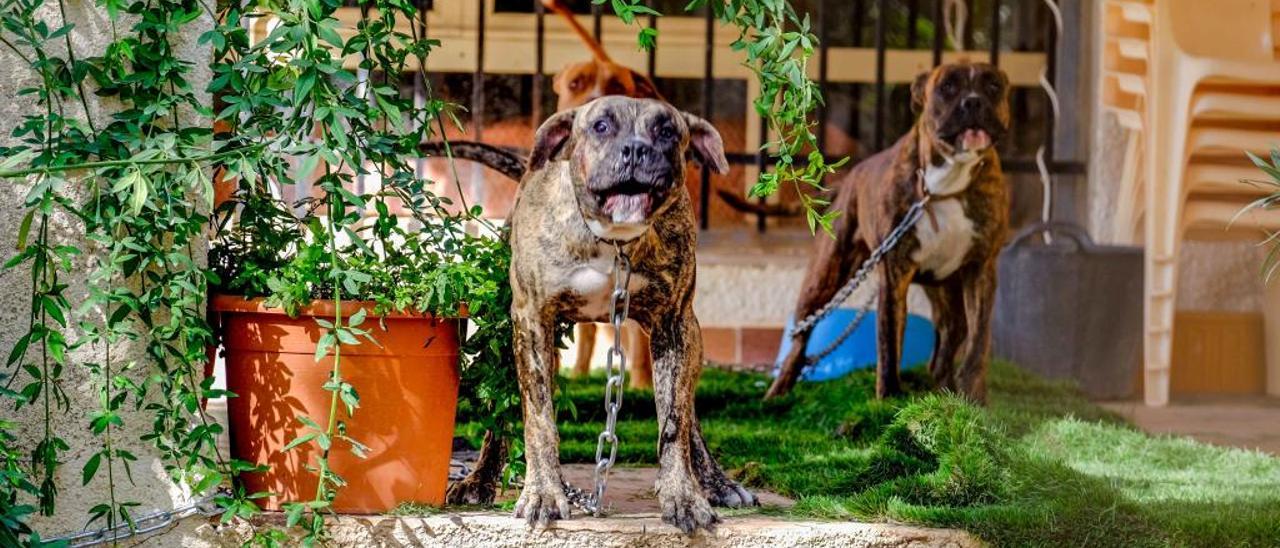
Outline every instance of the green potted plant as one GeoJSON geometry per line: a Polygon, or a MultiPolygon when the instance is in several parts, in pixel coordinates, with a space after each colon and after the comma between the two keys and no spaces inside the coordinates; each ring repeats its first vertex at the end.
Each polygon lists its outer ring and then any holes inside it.
{"type": "MultiPolygon", "coordinates": [[[[1252,179],[1244,182],[1265,191],[1263,196],[1250,203],[1238,213],[1237,218],[1252,211],[1273,210],[1280,207],[1280,148],[1276,148],[1271,151],[1269,158],[1263,158],[1251,153],[1247,153],[1252,162],[1267,176],[1267,180],[1259,179],[1252,179]]],[[[1270,233],[1262,245],[1270,245],[1270,250],[1267,254],[1263,267],[1263,277],[1269,284],[1275,277],[1280,276],[1280,232],[1270,233]]]]}
{"type": "MultiPolygon", "coordinates": [[[[289,525],[300,524],[319,538],[325,512],[371,513],[389,510],[404,502],[443,503],[459,388],[459,362],[483,381],[505,362],[510,293],[506,283],[508,252],[498,229],[481,218],[477,210],[436,195],[415,170],[416,144],[429,139],[449,113],[449,104],[433,100],[421,105],[398,91],[410,63],[419,68],[435,41],[421,38],[413,6],[379,1],[347,38],[338,34],[336,18],[326,16],[337,4],[278,5],[274,30],[249,46],[247,34],[231,32],[218,47],[213,90],[223,98],[215,138],[224,150],[252,150],[217,163],[219,184],[231,187],[228,200],[216,207],[214,241],[209,258],[214,277],[210,307],[225,354],[233,458],[259,465],[241,476],[240,489],[263,494],[259,506],[287,510],[289,525]],[[357,185],[362,176],[376,184],[357,185]]],[[[223,29],[234,28],[247,16],[230,7],[222,19],[223,29]]],[[[480,390],[489,397],[519,402],[498,392],[480,390]]]]}

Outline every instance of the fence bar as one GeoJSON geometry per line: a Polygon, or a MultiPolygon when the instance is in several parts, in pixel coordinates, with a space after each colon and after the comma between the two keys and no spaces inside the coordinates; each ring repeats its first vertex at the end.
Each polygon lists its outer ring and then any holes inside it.
{"type": "MultiPolygon", "coordinates": [[[[825,94],[828,87],[829,70],[829,53],[827,15],[827,0],[818,0],[816,23],[818,28],[819,50],[819,91],[825,94]]],[[[818,150],[824,153],[826,152],[826,140],[828,117],[826,103],[824,101],[819,103],[816,114],[818,125],[817,142],[818,150]]]]}
{"type": "Polygon", "coordinates": [[[992,4],[991,8],[992,12],[990,32],[990,63],[995,66],[999,66],[999,61],[1001,41],[1001,21],[1000,12],[1001,4],[1000,0],[992,0],[992,4]]]}
{"type": "Polygon", "coordinates": [[[544,118],[544,114],[545,58],[545,7],[541,1],[534,1],[535,17],[535,69],[533,77],[532,104],[532,126],[536,129],[541,123],[544,118]]]}
{"type": "MultiPolygon", "coordinates": [[[[764,174],[769,167],[771,157],[763,146],[769,141],[769,127],[767,118],[761,116],[759,135],[761,146],[756,155],[758,174],[764,174]]],[[[756,218],[756,225],[758,233],[764,233],[767,229],[767,215],[762,211],[757,213],[756,218]]],[[[765,197],[760,197],[757,202],[764,205],[767,200],[765,197]]]]}
{"type": "MultiPolygon", "coordinates": [[[[1045,16],[1046,37],[1045,41],[1046,77],[1052,87],[1056,82],[1057,48],[1058,37],[1052,14],[1048,9],[1042,7],[1042,12],[1045,16]]],[[[1050,112],[1044,116],[1045,130],[1045,160],[1046,164],[1052,164],[1054,158],[1056,122],[1051,111],[1052,105],[1045,106],[1050,112]]]]}
{"type": "Polygon", "coordinates": [[[942,64],[944,45],[945,41],[944,0],[935,0],[932,17],[934,34],[933,49],[933,66],[938,66],[942,64]]]}
{"type": "Polygon", "coordinates": [[[591,10],[592,10],[593,24],[593,36],[597,42],[601,42],[602,36],[603,5],[593,3],[591,10]]]}
{"type": "MultiPolygon", "coordinates": [[[[425,79],[427,56],[423,56],[417,59],[422,65],[414,72],[413,81],[414,107],[420,112],[426,107],[427,83],[425,79]]],[[[418,30],[414,31],[413,35],[415,39],[427,40],[427,27],[428,11],[431,7],[431,0],[419,0],[416,4],[418,10],[416,15],[418,30]]],[[[426,159],[420,153],[414,162],[415,177],[421,178],[426,176],[426,159]]],[[[434,131],[428,127],[426,137],[434,136],[434,131]]],[[[429,126],[431,120],[425,117],[421,123],[429,126]]],[[[423,125],[418,125],[415,113],[415,129],[421,129],[423,125]]]]}
{"type": "MultiPolygon", "coordinates": [[[[656,42],[654,47],[647,52],[647,75],[652,82],[656,77],[656,42]]],[[[658,22],[658,16],[651,14],[648,17],[648,26],[656,30],[658,22]]],[[[652,9],[656,0],[646,0],[646,6],[652,9]]],[[[654,85],[658,85],[655,80],[654,85]]]]}
{"type": "Polygon", "coordinates": [[[973,17],[974,14],[974,10],[970,9],[969,16],[964,29],[964,33],[961,39],[963,42],[963,46],[959,49],[962,51],[970,51],[973,49],[974,39],[974,30],[977,24],[973,24],[977,17],[973,17]]]}
{"type": "MultiPolygon", "coordinates": [[[[860,145],[863,143],[862,134],[861,104],[862,100],[863,84],[856,83],[851,85],[851,95],[852,113],[850,122],[850,131],[860,145]]],[[[863,34],[865,21],[864,0],[855,0],[852,27],[852,47],[857,48],[862,46],[863,34]]],[[[859,146],[859,152],[865,152],[865,147],[859,146]]]]}
{"type": "Polygon", "coordinates": [[[918,36],[917,29],[919,17],[919,0],[909,0],[907,4],[907,14],[906,45],[908,49],[915,49],[918,36]]]}
{"type": "MultiPolygon", "coordinates": [[[[714,110],[714,100],[715,86],[713,70],[714,54],[715,13],[709,3],[705,9],[705,38],[704,67],[702,95],[702,115],[709,123],[712,119],[714,110]]],[[[703,164],[701,172],[700,201],[699,207],[701,230],[709,229],[710,212],[711,174],[709,166],[703,164]]]]}
{"type": "Polygon", "coordinates": [[[472,80],[472,126],[475,140],[482,141],[485,109],[485,75],[484,71],[486,18],[487,2],[478,2],[477,16],[476,53],[476,66],[472,80]]]}
{"type": "Polygon", "coordinates": [[[877,0],[877,19],[875,33],[876,61],[875,100],[875,111],[873,135],[874,150],[878,151],[884,148],[885,134],[885,122],[887,105],[886,82],[886,37],[888,6],[888,0],[877,0]]]}

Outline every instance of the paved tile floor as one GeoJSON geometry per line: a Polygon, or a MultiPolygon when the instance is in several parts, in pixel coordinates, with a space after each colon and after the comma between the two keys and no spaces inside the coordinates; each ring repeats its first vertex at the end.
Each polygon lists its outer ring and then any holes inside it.
{"type": "MultiPolygon", "coordinates": [[[[653,489],[658,469],[654,467],[616,467],[611,473],[607,485],[606,499],[610,514],[660,513],[661,509],[653,489]]],[[[594,466],[590,464],[567,464],[562,467],[565,480],[582,489],[590,490],[593,480],[594,466]]],[[[793,500],[773,493],[759,490],[753,490],[761,505],[773,507],[789,507],[795,504],[793,500]]],[[[515,499],[520,494],[517,489],[509,489],[501,499],[515,499]]]]}
{"type": "Polygon", "coordinates": [[[1103,406],[1123,416],[1147,432],[1161,434],[1165,433],[1189,436],[1200,441],[1217,445],[1259,450],[1280,456],[1280,399],[1256,397],[1239,397],[1189,400],[1175,402],[1164,408],[1145,407],[1138,402],[1124,402],[1104,403],[1103,406]]]}

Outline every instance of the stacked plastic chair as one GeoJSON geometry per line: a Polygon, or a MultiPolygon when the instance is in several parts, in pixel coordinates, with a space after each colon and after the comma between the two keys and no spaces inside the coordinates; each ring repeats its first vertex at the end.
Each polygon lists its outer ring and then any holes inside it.
{"type": "Polygon", "coordinates": [[[1141,216],[1144,210],[1144,162],[1146,98],[1151,46],[1150,40],[1151,6],[1148,1],[1137,0],[1113,1],[1106,2],[1103,24],[1105,37],[1102,78],[1102,98],[1104,106],[1115,115],[1118,123],[1127,130],[1124,163],[1121,173],[1119,201],[1115,219],[1114,236],[1118,243],[1135,243],[1141,233],[1141,216]]]}
{"type": "Polygon", "coordinates": [[[1123,172],[1120,221],[1131,227],[1134,239],[1146,243],[1145,400],[1148,405],[1168,404],[1180,245],[1186,239],[1256,239],[1267,232],[1280,230],[1280,212],[1255,212],[1238,217],[1239,211],[1266,191],[1241,183],[1262,175],[1243,158],[1246,150],[1261,154],[1280,142],[1280,60],[1276,44],[1280,27],[1280,0],[1110,0],[1106,6],[1103,103],[1130,132],[1128,154],[1123,172]]]}

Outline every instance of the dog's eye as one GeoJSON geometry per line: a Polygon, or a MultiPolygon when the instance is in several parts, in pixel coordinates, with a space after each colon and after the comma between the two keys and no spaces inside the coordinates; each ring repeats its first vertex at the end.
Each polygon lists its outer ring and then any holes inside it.
{"type": "Polygon", "coordinates": [[[1000,83],[995,81],[993,81],[988,84],[988,92],[992,95],[998,95],[1002,91],[1002,87],[1000,83]]]}
{"type": "Polygon", "coordinates": [[[957,87],[955,83],[951,81],[945,81],[941,87],[941,91],[948,96],[953,95],[958,91],[957,87]]]}
{"type": "Polygon", "coordinates": [[[658,134],[659,138],[665,140],[669,140],[675,137],[675,129],[670,126],[663,126],[659,129],[658,134]]]}
{"type": "Polygon", "coordinates": [[[608,132],[610,128],[610,125],[608,121],[604,119],[600,119],[595,122],[592,127],[594,132],[598,134],[604,134],[608,132]]]}

